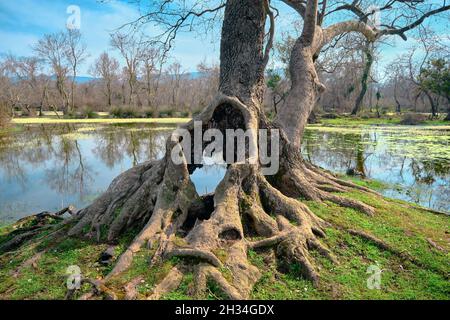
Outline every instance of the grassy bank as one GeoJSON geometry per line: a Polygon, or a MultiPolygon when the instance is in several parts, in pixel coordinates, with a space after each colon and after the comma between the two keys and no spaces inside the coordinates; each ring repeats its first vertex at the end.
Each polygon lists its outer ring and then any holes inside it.
{"type": "MultiPolygon", "coordinates": [[[[126,123],[145,123],[168,124],[175,124],[188,122],[191,118],[107,118],[103,117],[95,118],[77,119],[49,117],[25,117],[21,118],[15,118],[11,120],[12,124],[20,125],[25,124],[53,124],[74,123],[103,124],[126,123]]],[[[320,124],[332,126],[352,126],[375,125],[400,125],[402,120],[402,116],[396,115],[384,116],[380,118],[370,118],[347,116],[339,116],[333,119],[320,118],[320,124]]],[[[419,126],[432,126],[441,125],[448,126],[450,123],[441,119],[435,120],[426,120],[419,126]]]]}
{"type": "MultiPolygon", "coordinates": [[[[449,242],[450,218],[444,215],[434,214],[424,209],[401,201],[384,199],[359,192],[351,192],[344,196],[364,201],[376,208],[376,216],[369,217],[357,211],[340,207],[330,203],[320,204],[309,201],[310,208],[319,216],[331,224],[323,241],[333,251],[339,263],[335,265],[318,255],[314,257],[320,268],[321,281],[318,287],[313,287],[310,282],[299,277],[298,267],[294,265],[286,272],[280,272],[276,266],[273,249],[248,252],[251,262],[262,270],[262,275],[250,297],[254,299],[450,299],[450,284],[448,280],[449,242]],[[396,253],[381,249],[372,242],[351,234],[345,229],[353,229],[365,232],[383,240],[397,252],[402,252],[414,258],[414,262],[402,258],[396,253]],[[368,289],[367,280],[371,275],[366,270],[373,265],[382,269],[380,290],[368,289]]],[[[75,239],[68,239],[60,243],[50,243],[43,234],[39,243],[36,239],[17,252],[0,257],[0,299],[62,299],[65,293],[66,270],[68,266],[79,265],[84,275],[91,278],[102,278],[111,270],[111,266],[102,266],[97,262],[102,251],[106,249],[107,245],[75,239]],[[46,250],[37,260],[36,253],[46,250]]],[[[127,282],[141,276],[138,287],[139,297],[144,299],[177,261],[173,259],[150,268],[148,262],[154,249],[145,249],[140,252],[129,270],[109,283],[110,288],[120,291],[127,282]]],[[[177,290],[163,297],[167,299],[188,299],[192,291],[193,275],[188,273],[177,290]]],[[[124,250],[133,236],[131,232],[121,240],[115,251],[117,256],[124,250]]],[[[213,284],[203,298],[210,299],[221,298],[221,293],[213,284]]],[[[4,227],[0,232],[0,243],[8,238],[9,227],[4,227]]],[[[383,187],[377,182],[358,181],[358,183],[371,187],[383,187]]],[[[87,292],[89,288],[83,287],[81,292],[87,292]]]]}
{"type": "MultiPolygon", "coordinates": [[[[374,118],[367,118],[347,116],[340,116],[336,118],[332,119],[326,119],[324,118],[320,119],[320,123],[324,125],[341,126],[352,126],[375,125],[401,125],[402,120],[403,120],[402,116],[396,115],[391,116],[384,116],[380,118],[372,117],[374,118]]],[[[450,125],[449,121],[445,121],[441,119],[437,119],[435,120],[426,120],[418,126],[422,126],[424,125],[428,126],[445,125],[450,125]]]]}
{"type": "Polygon", "coordinates": [[[124,119],[118,118],[104,118],[82,119],[68,119],[60,118],[62,119],[46,117],[48,118],[39,117],[34,118],[16,118],[12,120],[12,124],[61,124],[70,123],[93,124],[97,123],[100,124],[110,124],[133,123],[144,123],[167,124],[175,124],[188,122],[191,119],[187,118],[128,118],[124,119]]]}

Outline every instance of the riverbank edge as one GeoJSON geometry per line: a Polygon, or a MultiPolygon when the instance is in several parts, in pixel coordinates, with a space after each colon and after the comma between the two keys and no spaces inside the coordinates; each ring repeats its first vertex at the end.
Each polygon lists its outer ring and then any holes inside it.
{"type": "MultiPolygon", "coordinates": [[[[390,199],[356,191],[351,191],[343,196],[363,201],[375,207],[377,212],[373,218],[354,210],[340,207],[330,203],[305,202],[314,213],[330,223],[330,228],[325,229],[326,235],[321,241],[333,251],[339,263],[334,264],[318,255],[312,255],[320,267],[321,280],[318,287],[313,287],[311,283],[301,278],[295,265],[281,272],[274,261],[274,251],[270,249],[256,252],[249,249],[249,260],[263,272],[251,295],[251,299],[346,299],[450,299],[450,285],[448,279],[448,263],[450,247],[448,237],[450,226],[450,217],[432,213],[426,209],[403,201],[390,199]],[[353,235],[345,230],[358,230],[377,237],[396,250],[412,257],[414,262],[404,259],[394,252],[384,250],[369,240],[353,235]],[[371,270],[380,269],[380,289],[370,288],[371,270]]],[[[104,277],[111,269],[111,265],[102,265],[98,263],[101,253],[108,248],[108,244],[70,238],[58,243],[53,243],[43,236],[33,239],[22,248],[12,254],[0,256],[0,299],[63,299],[65,292],[66,269],[73,264],[79,266],[84,276],[95,279],[104,277]]],[[[139,298],[144,299],[179,259],[171,259],[159,265],[149,267],[148,262],[153,249],[144,249],[139,253],[130,269],[110,283],[111,288],[121,293],[125,284],[137,277],[143,277],[137,288],[139,298]]],[[[188,273],[178,288],[162,299],[191,299],[193,274],[188,273]]],[[[114,260],[122,253],[138,230],[130,230],[114,248],[114,260]]],[[[212,285],[203,299],[216,299],[221,297],[220,291],[212,285]]],[[[365,186],[378,188],[383,186],[378,182],[353,178],[351,180],[365,186]]],[[[7,240],[13,226],[0,227],[0,244],[7,240]]],[[[79,294],[86,293],[90,289],[84,286],[79,294]]]]}

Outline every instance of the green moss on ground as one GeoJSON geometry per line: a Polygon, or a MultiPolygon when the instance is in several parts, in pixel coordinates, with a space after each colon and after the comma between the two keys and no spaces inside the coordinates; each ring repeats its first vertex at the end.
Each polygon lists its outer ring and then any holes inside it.
{"type": "MultiPolygon", "coordinates": [[[[339,116],[333,119],[320,119],[320,123],[323,125],[340,126],[350,126],[377,125],[400,125],[402,119],[402,115],[386,115],[379,118],[375,117],[366,117],[344,116],[339,116]]],[[[441,119],[434,120],[426,120],[422,125],[434,126],[435,125],[449,125],[449,122],[441,119]]]]}
{"type": "MultiPolygon", "coordinates": [[[[310,282],[301,278],[298,266],[294,264],[289,266],[277,265],[274,250],[248,251],[250,262],[262,270],[262,276],[253,289],[251,298],[256,299],[450,299],[449,266],[449,249],[450,216],[431,213],[417,206],[399,200],[381,199],[371,195],[355,191],[342,195],[366,202],[376,208],[376,216],[370,217],[352,209],[343,208],[331,203],[320,204],[313,202],[307,203],[313,212],[335,226],[326,229],[326,238],[320,240],[331,249],[340,263],[335,264],[311,252],[319,270],[321,279],[318,287],[314,287],[310,282]],[[404,260],[397,254],[381,249],[369,241],[348,233],[345,228],[363,231],[383,240],[398,252],[402,252],[414,257],[416,263],[404,260]],[[366,272],[370,266],[377,266],[382,270],[380,289],[368,289],[367,281],[371,274],[366,272]]],[[[38,248],[35,243],[30,243],[17,252],[0,256],[0,299],[63,299],[65,294],[66,270],[71,265],[79,265],[83,275],[93,279],[103,277],[111,270],[111,266],[102,266],[96,261],[108,245],[75,239],[67,239],[53,246],[47,244],[48,249],[35,264],[27,265],[23,263],[43,249],[42,245],[38,248]]],[[[136,256],[130,269],[109,282],[108,286],[117,292],[123,292],[123,286],[130,281],[139,278],[137,289],[139,299],[149,295],[156,284],[164,278],[174,265],[186,261],[175,258],[150,266],[149,262],[156,248],[155,243],[152,249],[143,249],[136,256]]],[[[193,291],[193,273],[186,273],[178,289],[165,295],[163,299],[190,299],[193,291]]],[[[209,283],[205,299],[223,299],[223,294],[214,283],[209,283]]],[[[130,231],[120,242],[116,248],[116,256],[123,252],[136,233],[130,231]]],[[[374,188],[382,188],[382,183],[352,179],[355,183],[374,188]]],[[[10,231],[9,227],[0,227],[0,237],[4,237],[10,231]]],[[[84,286],[79,295],[90,290],[84,286]]],[[[221,270],[226,277],[227,270],[221,270]]]]}

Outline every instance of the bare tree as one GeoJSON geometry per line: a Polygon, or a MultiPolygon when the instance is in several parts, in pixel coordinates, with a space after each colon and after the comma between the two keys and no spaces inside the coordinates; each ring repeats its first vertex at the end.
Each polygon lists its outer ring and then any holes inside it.
{"type": "Polygon", "coordinates": [[[400,59],[396,59],[389,64],[386,68],[386,73],[389,77],[389,81],[388,83],[391,89],[392,94],[395,104],[395,110],[398,114],[402,112],[401,91],[409,91],[404,86],[407,79],[406,71],[403,66],[400,59]]]}
{"type": "Polygon", "coordinates": [[[136,102],[135,94],[136,96],[137,75],[139,66],[142,60],[143,55],[146,49],[146,46],[141,39],[136,33],[124,34],[119,32],[111,35],[111,46],[119,51],[121,55],[124,59],[126,63],[126,67],[125,71],[127,75],[127,80],[129,91],[128,105],[134,105],[136,102]]]}
{"type": "Polygon", "coordinates": [[[59,32],[59,33],[44,35],[44,37],[38,41],[38,43],[34,46],[34,50],[40,58],[44,59],[49,65],[56,78],[56,87],[62,101],[62,104],[65,112],[69,112],[69,95],[66,86],[67,78],[69,71],[69,65],[67,59],[67,35],[63,32],[59,32]]]}
{"type": "Polygon", "coordinates": [[[168,78],[170,79],[171,95],[171,106],[175,108],[178,106],[179,100],[178,101],[181,81],[184,71],[182,71],[182,67],[180,63],[178,62],[174,62],[166,70],[168,78]]]}
{"type": "Polygon", "coordinates": [[[416,102],[420,97],[424,97],[428,101],[432,117],[438,117],[439,101],[439,96],[435,95],[432,91],[421,83],[421,74],[425,67],[427,62],[437,56],[442,52],[446,51],[445,46],[441,44],[431,30],[423,29],[419,35],[418,40],[418,44],[412,47],[408,53],[401,57],[401,65],[409,74],[409,81],[414,85],[415,97],[416,102]]]}
{"type": "Polygon", "coordinates": [[[296,10],[303,19],[303,30],[301,36],[297,39],[291,54],[290,68],[292,87],[278,115],[278,122],[282,125],[288,136],[290,141],[300,147],[305,126],[310,113],[317,99],[325,89],[324,85],[320,82],[315,68],[314,61],[324,46],[343,34],[350,32],[357,32],[363,35],[372,42],[386,36],[397,35],[406,40],[406,33],[421,25],[429,17],[450,9],[450,5],[433,3],[428,1],[410,1],[388,0],[377,3],[369,1],[341,1],[328,5],[327,1],[322,1],[320,8],[318,0],[308,0],[307,2],[295,0],[284,0],[284,2],[296,10]],[[322,27],[323,21],[334,14],[339,17],[352,15],[356,18],[333,23],[327,27],[322,27]],[[387,13],[382,15],[386,20],[379,25],[374,25],[370,18],[378,12],[387,13]],[[378,10],[373,9],[372,4],[378,4],[378,10]]]}
{"type": "Polygon", "coordinates": [[[157,48],[149,47],[144,50],[141,57],[142,63],[142,72],[144,84],[144,88],[146,93],[147,101],[147,105],[150,107],[154,107],[154,98],[157,91],[160,79],[162,67],[162,59],[161,52],[157,48]]]}
{"type": "Polygon", "coordinates": [[[208,102],[213,100],[216,93],[219,85],[219,81],[220,69],[218,65],[216,64],[209,65],[204,61],[197,66],[197,70],[200,75],[198,80],[198,86],[196,90],[198,92],[200,92],[199,99],[195,106],[190,106],[192,107],[200,108],[202,109],[207,106],[208,102]]]}
{"type": "Polygon", "coordinates": [[[375,58],[376,60],[375,53],[375,43],[370,41],[366,40],[363,47],[361,51],[362,51],[364,58],[364,66],[363,73],[361,79],[361,89],[356,100],[353,108],[351,114],[356,115],[360,110],[365,96],[368,88],[368,83],[371,77],[372,69],[375,58]]]}
{"type": "Polygon", "coordinates": [[[72,75],[71,84],[71,106],[70,111],[74,110],[75,106],[75,91],[77,72],[80,64],[84,62],[88,55],[86,51],[86,46],[81,41],[81,32],[77,29],[67,29],[66,41],[67,41],[65,54],[70,65],[72,75]]]}
{"type": "Polygon", "coordinates": [[[94,63],[91,67],[90,71],[94,76],[101,77],[104,89],[104,94],[107,100],[107,105],[111,107],[112,105],[113,83],[118,77],[119,62],[113,57],[110,57],[107,52],[103,52],[94,63]]]}
{"type": "Polygon", "coordinates": [[[4,61],[0,65],[0,127],[6,126],[8,123],[12,115],[11,111],[12,109],[9,104],[10,101],[7,93],[11,84],[11,80],[9,76],[8,77],[7,67],[4,61]]]}

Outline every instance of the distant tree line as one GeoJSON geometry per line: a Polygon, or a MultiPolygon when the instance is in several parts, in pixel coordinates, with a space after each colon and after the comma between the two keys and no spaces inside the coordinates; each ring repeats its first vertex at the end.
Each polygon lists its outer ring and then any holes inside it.
{"type": "MultiPolygon", "coordinates": [[[[88,69],[92,78],[82,81],[77,78],[81,66],[85,65],[89,54],[78,30],[68,30],[44,36],[33,47],[34,56],[20,57],[8,53],[0,62],[0,120],[17,115],[42,115],[44,111],[63,112],[65,117],[95,117],[94,111],[109,111],[113,116],[124,117],[190,116],[205,107],[213,98],[218,86],[219,70],[218,65],[198,64],[196,74],[186,72],[180,62],[167,63],[164,52],[150,45],[137,33],[116,33],[111,35],[110,48],[99,55],[88,69]],[[122,64],[112,55],[113,50],[121,56],[122,64]]],[[[316,62],[320,77],[326,88],[312,116],[316,113],[380,115],[387,112],[420,112],[429,113],[434,117],[443,112],[450,114],[449,47],[438,43],[437,39],[424,31],[415,47],[390,63],[380,76],[375,70],[379,57],[378,44],[369,43],[361,35],[347,34],[326,49],[316,62]]],[[[286,67],[268,69],[266,77],[267,89],[264,104],[269,113],[276,114],[278,105],[282,103],[289,86],[289,73],[286,67]]],[[[292,35],[285,35],[275,46],[275,60],[287,67],[294,41],[292,35]]]]}
{"type": "MultiPolygon", "coordinates": [[[[433,117],[437,117],[441,113],[450,114],[450,104],[449,100],[450,90],[450,49],[443,38],[442,44],[436,35],[424,29],[419,35],[415,45],[395,59],[382,70],[377,71],[378,64],[380,57],[379,43],[369,43],[362,35],[347,34],[324,50],[320,58],[316,60],[319,76],[326,89],[316,106],[315,112],[323,113],[380,116],[384,113],[391,112],[401,113],[412,112],[428,113],[433,117]]],[[[268,70],[267,81],[268,91],[266,95],[266,107],[276,111],[278,105],[282,102],[289,85],[288,70],[280,69],[268,70]]],[[[286,67],[294,41],[290,35],[286,35],[275,47],[277,58],[286,67]]]]}
{"type": "Polygon", "coordinates": [[[118,33],[111,35],[110,48],[99,55],[88,69],[91,77],[86,79],[78,77],[80,68],[86,63],[86,59],[89,55],[86,47],[83,43],[80,32],[76,30],[69,30],[46,35],[32,46],[35,55],[28,57],[20,57],[9,54],[3,57],[0,63],[0,102],[3,118],[8,114],[41,115],[43,111],[63,111],[65,116],[91,116],[94,111],[106,111],[115,112],[118,116],[123,115],[135,116],[139,115],[156,116],[160,113],[182,113],[187,116],[200,110],[211,100],[218,85],[218,66],[200,62],[195,73],[187,73],[179,62],[168,63],[161,52],[148,44],[137,34],[124,34],[118,33]],[[123,65],[112,55],[112,51],[118,52],[123,59],[123,65]]]}

